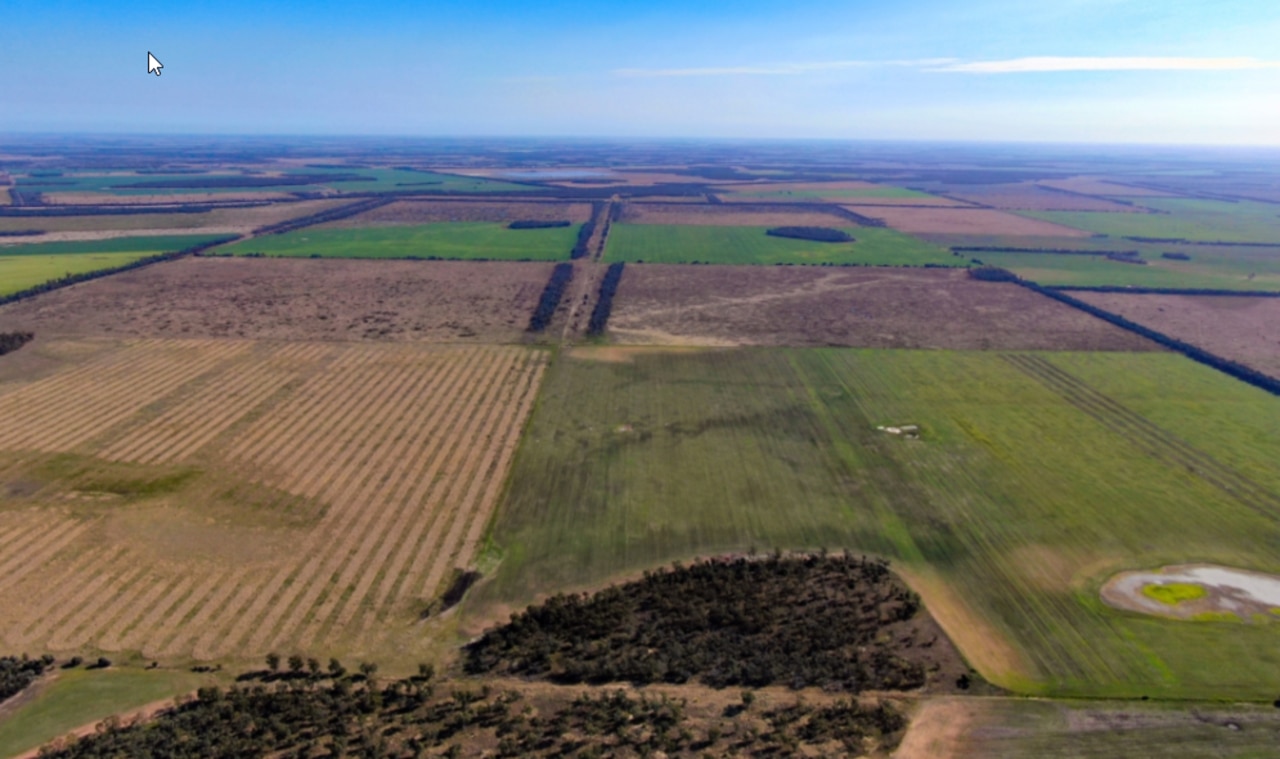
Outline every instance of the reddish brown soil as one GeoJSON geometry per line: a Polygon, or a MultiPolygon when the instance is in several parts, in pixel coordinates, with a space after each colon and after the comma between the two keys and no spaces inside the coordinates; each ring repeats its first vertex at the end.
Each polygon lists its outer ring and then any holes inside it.
{"type": "Polygon", "coordinates": [[[951,196],[1000,209],[1013,210],[1056,211],[1084,211],[1126,213],[1145,212],[1141,209],[1102,198],[1056,191],[1027,182],[1025,183],[968,187],[950,190],[951,196]]]}
{"type": "Polygon", "coordinates": [[[1280,379],[1280,298],[1229,296],[1200,296],[1074,292],[1074,297],[1225,358],[1244,364],[1280,379]]]}
{"type": "Polygon", "coordinates": [[[790,210],[783,207],[773,207],[766,210],[751,208],[746,209],[725,205],[638,203],[625,204],[621,220],[628,223],[649,224],[728,226],[780,226],[784,225],[840,227],[849,226],[851,222],[847,219],[833,214],[802,210],[790,210]]]}
{"type": "Polygon", "coordinates": [[[847,204],[848,208],[863,215],[884,220],[889,227],[908,233],[937,234],[1000,235],[1055,237],[1091,237],[1091,232],[997,210],[970,208],[908,208],[847,204]]]}
{"type": "Polygon", "coordinates": [[[395,202],[353,217],[321,226],[326,227],[359,227],[383,224],[408,224],[442,222],[507,222],[517,220],[568,220],[576,224],[585,223],[590,217],[592,208],[590,203],[574,203],[488,202],[408,201],[395,202]]]}
{"type": "Polygon", "coordinates": [[[0,308],[0,331],[29,330],[43,336],[75,336],[240,337],[260,339],[518,342],[554,265],[550,263],[520,263],[188,258],[72,286],[0,308]]]}
{"type": "Polygon", "coordinates": [[[1048,350],[1157,350],[1157,345],[1093,317],[1014,285],[976,282],[961,271],[870,268],[695,266],[632,264],[626,267],[608,328],[617,343],[684,345],[832,345],[885,348],[1048,350]]]}

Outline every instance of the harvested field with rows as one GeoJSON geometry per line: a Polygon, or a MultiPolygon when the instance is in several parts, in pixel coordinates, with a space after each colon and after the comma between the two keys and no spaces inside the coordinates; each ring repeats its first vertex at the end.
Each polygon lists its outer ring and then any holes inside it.
{"type": "Polygon", "coordinates": [[[1053,222],[1029,218],[997,210],[973,208],[907,208],[845,204],[854,212],[884,221],[891,228],[912,234],[998,235],[1052,237],[1090,237],[1090,232],[1053,222]]]}
{"type": "Polygon", "coordinates": [[[160,264],[42,295],[36,299],[0,307],[0,322],[7,329],[23,329],[45,335],[86,335],[140,337],[222,337],[293,340],[384,340],[438,342],[514,342],[520,340],[552,269],[552,263],[520,263],[311,260],[227,258],[190,258],[160,264]]]}
{"type": "Polygon", "coordinates": [[[1235,296],[1200,296],[1085,292],[1075,292],[1074,297],[1230,360],[1244,364],[1274,377],[1280,378],[1280,298],[1235,296]]]}
{"type": "Polygon", "coordinates": [[[615,300],[609,327],[613,341],[625,344],[686,345],[788,345],[964,349],[969,350],[1157,350],[1154,343],[1013,284],[975,282],[963,271],[866,268],[838,269],[791,267],[682,266],[647,264],[628,266],[615,300]]]}
{"type": "Polygon", "coordinates": [[[35,378],[0,383],[0,487],[6,495],[0,514],[0,641],[11,650],[139,651],[148,658],[251,659],[272,650],[375,651],[396,660],[427,644],[409,625],[474,557],[539,385],[547,353],[526,348],[190,340],[39,342],[23,349],[45,365],[35,378]]]}

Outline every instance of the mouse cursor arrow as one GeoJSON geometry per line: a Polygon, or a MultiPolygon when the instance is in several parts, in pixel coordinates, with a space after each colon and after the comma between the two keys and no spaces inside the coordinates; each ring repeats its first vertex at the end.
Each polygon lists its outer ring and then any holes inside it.
{"type": "Polygon", "coordinates": [[[148,52],[148,73],[153,73],[157,76],[160,76],[163,65],[151,52],[148,52]]]}

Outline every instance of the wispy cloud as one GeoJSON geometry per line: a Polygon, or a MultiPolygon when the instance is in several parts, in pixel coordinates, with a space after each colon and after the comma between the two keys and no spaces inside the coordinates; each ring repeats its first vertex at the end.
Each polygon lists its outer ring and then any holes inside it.
{"type": "Polygon", "coordinates": [[[1059,72],[1120,71],[1223,71],[1280,68],[1280,61],[1270,61],[1246,57],[1220,58],[1167,57],[1026,57],[1006,60],[967,62],[951,62],[938,66],[928,67],[928,71],[985,74],[1059,72]]]}
{"type": "Polygon", "coordinates": [[[752,76],[792,76],[821,72],[888,67],[903,67],[938,73],[998,74],[1068,72],[1147,71],[1226,71],[1280,69],[1280,62],[1248,57],[1216,58],[1198,57],[1025,57],[1013,59],[989,61],[964,61],[952,58],[905,60],[850,60],[784,63],[733,66],[654,69],[633,68],[617,69],[612,72],[615,76],[637,78],[752,76]]]}

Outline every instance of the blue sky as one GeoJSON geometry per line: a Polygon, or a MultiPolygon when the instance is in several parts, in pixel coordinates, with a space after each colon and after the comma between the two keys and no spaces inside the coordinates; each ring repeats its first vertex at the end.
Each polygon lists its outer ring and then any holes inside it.
{"type": "Polygon", "coordinates": [[[1280,144],[1280,4],[1270,0],[900,0],[889,2],[647,0],[643,3],[555,0],[540,2],[198,2],[9,2],[0,11],[0,131],[165,132],[300,134],[492,135],[917,139],[1246,144],[1280,144]],[[166,66],[159,78],[144,73],[148,49],[166,66]]]}

